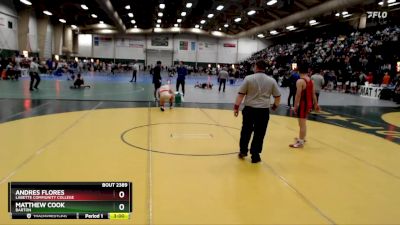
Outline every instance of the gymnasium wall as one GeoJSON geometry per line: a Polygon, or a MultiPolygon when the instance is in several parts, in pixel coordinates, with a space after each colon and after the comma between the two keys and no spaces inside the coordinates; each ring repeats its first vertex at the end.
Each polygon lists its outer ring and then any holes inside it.
{"type": "Polygon", "coordinates": [[[29,41],[25,49],[26,49],[30,52],[38,52],[38,32],[36,15],[35,14],[33,9],[29,18],[28,28],[29,27],[28,39],[29,41]]]}
{"type": "Polygon", "coordinates": [[[18,17],[17,13],[12,3],[12,0],[1,0],[0,3],[0,49],[13,50],[18,50],[18,25],[17,21],[18,17]],[[9,21],[12,25],[12,29],[8,27],[9,21]]]}
{"type": "Polygon", "coordinates": [[[204,63],[236,63],[248,57],[253,53],[262,50],[271,44],[266,41],[257,38],[221,39],[202,35],[186,34],[135,35],[116,35],[79,34],[79,57],[104,58],[127,59],[135,59],[148,61],[149,63],[154,61],[154,55],[159,55],[163,60],[163,64],[167,65],[173,61],[180,61],[204,63]]]}

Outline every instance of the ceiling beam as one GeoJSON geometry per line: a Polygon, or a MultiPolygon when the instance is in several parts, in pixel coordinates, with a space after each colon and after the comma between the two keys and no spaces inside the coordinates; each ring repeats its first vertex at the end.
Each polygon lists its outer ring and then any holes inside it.
{"type": "Polygon", "coordinates": [[[115,24],[115,25],[119,31],[120,32],[124,33],[126,32],[126,28],[124,24],[116,11],[115,11],[113,6],[110,0],[96,0],[96,1],[100,7],[108,16],[115,24]]]}
{"type": "Polygon", "coordinates": [[[294,3],[295,5],[303,10],[307,10],[308,8],[308,7],[301,3],[296,0],[294,0],[294,3]]]}
{"type": "Polygon", "coordinates": [[[250,22],[257,26],[258,26],[262,25],[253,20],[250,20],[250,22]]]}
{"type": "Polygon", "coordinates": [[[272,17],[277,20],[281,19],[281,17],[280,17],[276,14],[269,11],[266,11],[268,12],[266,13],[272,17]]]}

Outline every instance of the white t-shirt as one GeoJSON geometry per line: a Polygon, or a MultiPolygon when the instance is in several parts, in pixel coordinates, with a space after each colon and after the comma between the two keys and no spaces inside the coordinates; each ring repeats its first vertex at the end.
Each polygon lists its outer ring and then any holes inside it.
{"type": "Polygon", "coordinates": [[[239,93],[245,94],[245,98],[244,103],[245,106],[249,106],[255,108],[270,108],[270,100],[271,96],[278,97],[281,95],[277,82],[272,78],[263,73],[257,73],[252,75],[247,76],[242,84],[239,89],[239,93]]]}
{"type": "Polygon", "coordinates": [[[314,85],[314,89],[318,94],[321,91],[323,86],[325,82],[324,81],[324,77],[318,73],[316,74],[315,74],[311,76],[311,80],[313,81],[314,85]]]}
{"type": "Polygon", "coordinates": [[[39,73],[39,69],[38,66],[40,66],[36,63],[32,61],[30,64],[30,72],[39,73]]]}
{"type": "Polygon", "coordinates": [[[138,71],[140,70],[140,67],[136,62],[133,66],[133,70],[138,71]]]}

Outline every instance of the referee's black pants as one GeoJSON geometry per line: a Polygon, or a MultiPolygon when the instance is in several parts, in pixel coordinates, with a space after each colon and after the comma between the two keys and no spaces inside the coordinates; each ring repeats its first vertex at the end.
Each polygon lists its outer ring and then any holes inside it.
{"type": "Polygon", "coordinates": [[[135,70],[133,70],[132,78],[130,82],[134,82],[132,81],[136,82],[137,75],[137,71],[135,70]]]}
{"type": "Polygon", "coordinates": [[[185,80],[183,79],[177,79],[176,87],[176,91],[179,92],[179,87],[181,84],[182,88],[182,92],[184,96],[185,94],[185,80]]]}
{"type": "Polygon", "coordinates": [[[38,86],[41,80],[39,74],[35,72],[30,72],[29,74],[31,79],[30,82],[30,90],[33,90],[33,86],[36,89],[38,89],[38,86]],[[36,80],[36,84],[35,82],[36,80]]]}
{"type": "Polygon", "coordinates": [[[261,153],[263,146],[263,142],[268,124],[269,120],[269,108],[253,108],[246,105],[242,112],[243,118],[241,133],[240,142],[240,152],[247,155],[248,150],[248,146],[252,133],[254,132],[252,141],[250,149],[250,153],[255,156],[261,153]]]}

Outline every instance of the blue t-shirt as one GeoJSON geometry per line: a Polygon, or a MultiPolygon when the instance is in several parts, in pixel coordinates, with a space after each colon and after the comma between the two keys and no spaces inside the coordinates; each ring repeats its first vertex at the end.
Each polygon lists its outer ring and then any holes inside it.
{"type": "Polygon", "coordinates": [[[178,67],[177,70],[178,77],[176,78],[179,80],[185,80],[185,77],[188,73],[187,69],[186,68],[186,67],[181,66],[183,67],[178,67]]]}
{"type": "Polygon", "coordinates": [[[296,83],[299,78],[300,80],[300,75],[296,72],[294,72],[289,79],[290,81],[289,86],[291,90],[296,89],[296,83]]]}

